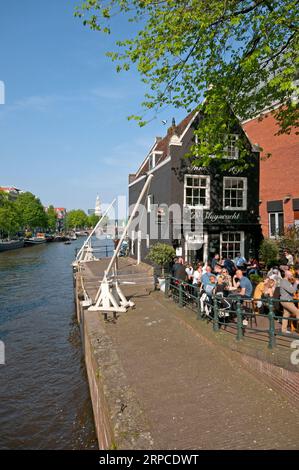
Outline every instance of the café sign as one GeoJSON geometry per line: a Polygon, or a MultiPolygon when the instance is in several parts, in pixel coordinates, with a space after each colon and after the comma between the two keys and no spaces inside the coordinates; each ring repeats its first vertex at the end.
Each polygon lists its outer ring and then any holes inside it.
{"type": "Polygon", "coordinates": [[[233,212],[228,214],[224,213],[220,214],[217,214],[211,211],[209,211],[205,213],[204,218],[204,222],[210,221],[211,222],[215,223],[222,222],[226,222],[239,221],[240,219],[240,212],[233,212]]]}

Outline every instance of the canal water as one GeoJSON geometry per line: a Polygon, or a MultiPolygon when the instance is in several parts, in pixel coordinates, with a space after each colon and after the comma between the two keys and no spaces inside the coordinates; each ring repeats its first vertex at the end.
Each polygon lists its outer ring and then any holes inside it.
{"type": "Polygon", "coordinates": [[[86,374],[82,357],[80,336],[75,317],[71,263],[74,257],[75,248],[80,247],[83,242],[82,238],[69,245],[62,243],[51,243],[0,253],[0,339],[5,345],[5,365],[0,365],[0,449],[96,449],[97,445],[86,374]]]}

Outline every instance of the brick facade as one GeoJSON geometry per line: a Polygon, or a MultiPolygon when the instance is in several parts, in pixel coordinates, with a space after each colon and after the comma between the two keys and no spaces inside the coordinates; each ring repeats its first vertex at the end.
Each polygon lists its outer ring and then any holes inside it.
{"type": "Polygon", "coordinates": [[[284,228],[294,224],[295,219],[299,220],[299,212],[294,210],[293,199],[299,199],[299,187],[296,175],[297,175],[299,163],[299,136],[293,132],[289,135],[282,135],[276,136],[278,129],[277,123],[272,115],[268,113],[265,118],[261,121],[257,118],[243,124],[244,129],[253,144],[257,144],[264,150],[261,154],[260,171],[260,212],[263,235],[267,237],[270,235],[269,230],[269,214],[267,206],[267,202],[272,201],[281,201],[284,218],[284,228]],[[272,153],[271,158],[263,159],[267,153],[272,153]]]}

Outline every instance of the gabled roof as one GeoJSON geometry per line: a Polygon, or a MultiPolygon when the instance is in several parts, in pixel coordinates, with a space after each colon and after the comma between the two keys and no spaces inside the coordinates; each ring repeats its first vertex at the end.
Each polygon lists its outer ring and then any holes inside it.
{"type": "Polygon", "coordinates": [[[164,137],[157,140],[152,147],[147,156],[142,163],[137,171],[135,175],[135,180],[141,176],[146,174],[149,170],[149,157],[151,153],[155,152],[159,153],[158,156],[158,160],[156,161],[156,165],[160,163],[168,157],[169,153],[169,146],[171,137],[175,134],[179,137],[181,137],[187,129],[196,115],[198,111],[192,111],[177,125],[169,128],[167,133],[164,137]]]}

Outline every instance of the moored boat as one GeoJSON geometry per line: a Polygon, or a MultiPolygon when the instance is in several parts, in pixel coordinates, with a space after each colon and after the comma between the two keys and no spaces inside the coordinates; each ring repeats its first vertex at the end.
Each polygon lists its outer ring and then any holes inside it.
{"type": "Polygon", "coordinates": [[[22,239],[20,240],[7,240],[9,241],[4,240],[0,240],[0,252],[5,251],[21,248],[24,246],[24,240],[22,239]]]}
{"type": "Polygon", "coordinates": [[[57,235],[55,236],[53,241],[56,242],[64,242],[69,240],[69,237],[62,235],[57,235]]]}
{"type": "Polygon", "coordinates": [[[47,239],[44,234],[40,233],[42,234],[36,234],[38,235],[33,237],[27,238],[25,240],[25,245],[39,245],[47,242],[47,239]]]}

